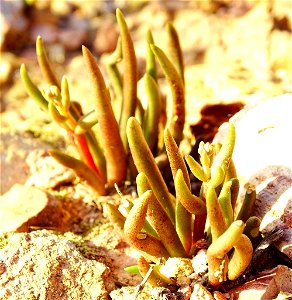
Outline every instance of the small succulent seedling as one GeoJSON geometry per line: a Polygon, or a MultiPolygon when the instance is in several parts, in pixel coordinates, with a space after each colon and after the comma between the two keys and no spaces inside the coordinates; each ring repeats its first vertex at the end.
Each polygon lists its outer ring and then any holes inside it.
{"type": "MultiPolygon", "coordinates": [[[[235,142],[235,126],[230,122],[228,133],[222,145],[201,143],[199,148],[200,164],[190,156],[186,156],[184,160],[180,153],[174,138],[168,129],[165,129],[164,140],[175,186],[176,197],[170,194],[148,146],[139,123],[135,118],[130,117],[127,124],[127,133],[129,146],[135,164],[139,173],[136,179],[138,197],[128,215],[122,215],[117,223],[114,217],[120,213],[115,207],[108,207],[112,221],[116,223],[129,243],[153,261],[158,261],[160,257],[191,257],[196,250],[196,243],[205,237],[209,246],[207,251],[209,284],[215,287],[227,279],[233,280],[239,277],[245,270],[251,261],[253,249],[250,239],[255,237],[258,233],[259,220],[251,215],[255,197],[255,191],[248,189],[242,208],[236,217],[235,208],[239,187],[238,180],[229,176],[235,174],[234,166],[232,162],[232,154],[235,142]],[[203,182],[199,196],[192,194],[189,175],[186,167],[185,160],[194,176],[203,182]]],[[[159,282],[158,286],[168,284],[163,275],[159,279],[160,273],[156,268],[150,282],[159,282]]],[[[139,259],[138,267],[142,276],[147,271],[145,259],[139,259]]]]}
{"type": "Polygon", "coordinates": [[[168,122],[170,128],[178,143],[182,140],[185,117],[185,105],[183,80],[181,76],[183,72],[183,65],[178,55],[182,51],[174,52],[174,48],[180,49],[177,34],[171,25],[169,32],[169,43],[174,62],[172,62],[161,49],[154,45],[152,34],[148,31],[147,40],[146,73],[143,78],[148,102],[147,107],[143,108],[137,96],[137,84],[138,78],[136,57],[132,39],[122,12],[117,8],[116,14],[120,35],[116,49],[107,60],[107,68],[110,79],[111,94],[96,60],[90,50],[84,46],[81,49],[95,99],[95,110],[85,114],[79,103],[71,100],[68,81],[64,75],[60,83],[52,69],[41,37],[37,37],[36,48],[38,62],[42,73],[49,87],[41,92],[31,80],[23,64],[20,69],[21,77],[28,93],[39,105],[43,110],[47,111],[52,118],[58,125],[66,130],[79,152],[79,158],[72,157],[57,150],[48,151],[52,156],[63,165],[73,169],[80,178],[85,179],[90,186],[94,188],[98,195],[105,195],[114,184],[122,184],[129,174],[136,174],[131,161],[126,130],[128,119],[135,115],[139,116],[144,135],[152,153],[160,154],[165,149],[158,149],[159,124],[161,114],[160,95],[156,72],[156,59],[160,64],[170,84],[173,96],[171,117],[168,122]],[[112,105],[113,98],[120,102],[121,106],[119,117],[115,115],[112,105]],[[123,63],[123,71],[122,76],[117,65],[123,63]],[[98,130],[91,129],[98,123],[98,130]]]}

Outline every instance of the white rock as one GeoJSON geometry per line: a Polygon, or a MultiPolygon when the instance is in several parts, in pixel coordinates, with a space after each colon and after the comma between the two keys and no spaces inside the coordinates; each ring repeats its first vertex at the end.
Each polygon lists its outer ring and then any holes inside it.
{"type": "Polygon", "coordinates": [[[189,277],[194,271],[192,264],[192,262],[190,259],[184,258],[173,257],[168,259],[165,264],[161,267],[159,271],[164,275],[169,278],[175,278],[178,284],[180,285],[190,283],[190,279],[189,277]]]}
{"type": "Polygon", "coordinates": [[[190,300],[214,300],[214,298],[210,292],[202,285],[198,283],[193,286],[193,291],[191,295],[190,300]]]}
{"type": "Polygon", "coordinates": [[[191,275],[196,279],[203,275],[207,273],[208,268],[207,257],[207,251],[206,249],[202,249],[198,251],[198,253],[192,259],[192,265],[194,270],[194,274],[191,275]]]}

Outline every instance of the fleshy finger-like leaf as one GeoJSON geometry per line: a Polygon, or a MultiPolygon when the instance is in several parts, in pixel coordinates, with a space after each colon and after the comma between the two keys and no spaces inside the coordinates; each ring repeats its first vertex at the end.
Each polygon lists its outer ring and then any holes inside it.
{"type": "Polygon", "coordinates": [[[109,203],[105,203],[103,206],[107,217],[109,217],[110,221],[114,224],[115,224],[119,231],[122,236],[124,235],[124,230],[123,232],[124,226],[124,224],[126,219],[117,208],[113,204],[109,203]]]}
{"type": "Polygon", "coordinates": [[[167,79],[171,88],[172,94],[172,98],[173,102],[172,103],[171,114],[168,126],[178,146],[183,138],[183,132],[185,120],[185,104],[184,87],[182,79],[174,66],[170,61],[162,50],[155,45],[151,45],[152,50],[158,60],[167,79]]]}
{"type": "Polygon", "coordinates": [[[208,256],[213,256],[217,258],[223,258],[225,254],[227,254],[236,244],[240,238],[243,232],[245,225],[242,221],[234,221],[223,234],[210,245],[207,251],[208,256]]]}
{"type": "Polygon", "coordinates": [[[146,63],[146,73],[148,73],[156,82],[157,80],[157,73],[156,68],[155,57],[151,49],[150,45],[153,44],[154,44],[153,36],[150,30],[148,30],[147,35],[147,44],[146,63]]]}
{"type": "Polygon", "coordinates": [[[218,200],[220,204],[227,226],[229,227],[233,221],[234,216],[233,215],[233,210],[231,202],[231,194],[230,190],[232,185],[232,181],[228,181],[224,183],[224,184],[219,195],[218,200]]]}
{"type": "Polygon", "coordinates": [[[217,258],[214,256],[207,255],[208,263],[208,284],[214,287],[219,285],[223,282],[227,280],[228,264],[228,257],[226,253],[223,258],[217,258]]]}
{"type": "MultiPolygon", "coordinates": [[[[230,265],[227,254],[234,246],[234,249],[241,240],[242,234],[245,224],[241,221],[234,221],[230,226],[219,238],[210,245],[207,251],[208,269],[209,285],[216,286],[226,280],[226,275],[229,271],[230,265]]],[[[240,263],[238,257],[235,257],[234,260],[236,260],[232,263],[235,267],[235,262],[240,263]]],[[[242,268],[236,266],[236,270],[235,273],[238,274],[238,270],[242,268]]],[[[236,252],[236,256],[241,252],[237,250],[236,252]]],[[[231,269],[231,277],[234,273],[231,269]]]]}
{"type": "Polygon", "coordinates": [[[134,116],[136,108],[137,102],[137,65],[135,52],[133,44],[130,33],[123,15],[120,9],[117,9],[116,12],[117,21],[119,26],[122,46],[122,50],[123,64],[124,67],[123,72],[123,102],[121,111],[119,124],[121,137],[124,147],[127,153],[128,145],[126,131],[127,122],[129,117],[134,116]]]}
{"type": "Polygon", "coordinates": [[[146,73],[144,76],[145,91],[147,96],[148,104],[144,117],[143,124],[143,130],[145,138],[152,152],[157,145],[158,139],[159,120],[160,116],[160,96],[157,84],[153,78],[148,74],[146,73]]]}
{"type": "MultiPolygon", "coordinates": [[[[186,252],[189,253],[192,246],[192,214],[185,207],[181,202],[179,197],[177,197],[175,215],[175,228],[182,243],[184,247],[186,252]]],[[[190,180],[187,168],[182,156],[176,143],[169,130],[165,128],[164,135],[164,142],[167,154],[169,161],[172,174],[174,181],[176,175],[179,170],[181,171],[187,186],[186,188],[190,191],[191,187],[190,180]]]]}
{"type": "Polygon", "coordinates": [[[175,182],[176,196],[177,198],[188,211],[193,214],[198,215],[206,214],[206,205],[202,200],[202,199],[192,194],[187,185],[184,179],[183,174],[181,170],[178,170],[175,177],[175,182]]]}
{"type": "Polygon", "coordinates": [[[225,175],[229,167],[230,162],[232,157],[233,150],[234,148],[236,135],[235,131],[235,127],[233,123],[229,123],[228,131],[224,141],[221,148],[219,152],[214,159],[214,161],[211,168],[211,177],[210,184],[215,188],[221,184],[225,178],[225,175]]]}
{"type": "Polygon", "coordinates": [[[212,243],[214,243],[224,232],[227,228],[223,213],[216,194],[215,189],[211,187],[207,187],[206,197],[206,201],[207,213],[210,224],[212,237],[212,243]]]}
{"type": "Polygon", "coordinates": [[[153,191],[157,199],[174,225],[175,222],[175,217],[173,204],[171,199],[165,182],[155,162],[154,158],[148,145],[145,139],[141,128],[137,120],[133,117],[128,119],[127,128],[127,135],[130,148],[133,159],[138,171],[139,172],[143,172],[146,176],[153,191]]]}
{"type": "Polygon", "coordinates": [[[202,167],[194,158],[189,155],[186,155],[185,158],[188,165],[193,175],[201,181],[204,182],[208,180],[208,179],[205,174],[202,167]]]}
{"type": "Polygon", "coordinates": [[[21,78],[23,82],[27,92],[38,104],[44,111],[48,111],[48,102],[43,96],[39,89],[34,85],[29,76],[26,70],[26,68],[24,64],[22,64],[20,68],[20,72],[21,78]]]}
{"type": "Polygon", "coordinates": [[[258,217],[254,216],[250,217],[249,218],[246,222],[246,225],[243,233],[250,238],[254,239],[258,237],[260,234],[260,227],[261,221],[258,217]]]}
{"type": "MultiPolygon", "coordinates": [[[[180,239],[176,229],[167,215],[153,194],[149,201],[147,212],[147,217],[150,223],[157,233],[168,252],[172,257],[186,257],[187,254],[180,239]]],[[[146,175],[143,173],[139,173],[136,179],[137,183],[138,194],[150,188],[146,175]]]]}
{"type": "Polygon", "coordinates": [[[122,49],[121,38],[119,38],[117,44],[115,51],[107,58],[106,64],[109,77],[114,92],[118,103],[122,103],[123,93],[123,85],[121,75],[118,68],[117,64],[121,61],[122,57],[122,49]]]}
{"type": "MultiPolygon", "coordinates": [[[[145,219],[144,225],[142,229],[142,231],[143,231],[149,234],[158,239],[159,239],[159,237],[155,230],[148,221],[149,220],[145,219]]],[[[130,201],[128,201],[128,204],[126,208],[125,208],[128,214],[132,208],[134,204],[130,201]]],[[[142,191],[144,192],[139,193],[138,191],[138,195],[139,197],[143,195],[143,193],[150,189],[149,185],[147,185],[147,188],[142,191]]],[[[141,172],[140,174],[142,174],[141,172]]],[[[139,174],[138,175],[139,177],[139,174]]]]}
{"type": "MultiPolygon", "coordinates": [[[[174,139],[171,135],[170,131],[167,128],[164,132],[164,140],[167,153],[169,160],[172,173],[174,180],[176,175],[179,170],[182,172],[184,179],[187,185],[186,188],[190,191],[191,186],[190,185],[190,181],[188,173],[187,168],[184,161],[179,149],[174,139]]],[[[177,196],[178,199],[176,203],[176,230],[183,245],[188,254],[190,250],[192,245],[192,214],[188,211],[177,196]]]]}
{"type": "Polygon", "coordinates": [[[179,40],[179,37],[177,32],[172,23],[168,22],[166,28],[168,35],[168,50],[169,56],[176,68],[181,77],[183,82],[184,82],[184,65],[182,51],[179,40]]]}
{"type": "Polygon", "coordinates": [[[253,209],[256,199],[256,192],[254,188],[249,187],[246,192],[241,209],[240,210],[237,217],[237,220],[241,220],[245,223],[252,214],[253,209]]]}
{"type": "Polygon", "coordinates": [[[167,251],[160,240],[146,233],[142,233],[141,231],[144,225],[147,211],[147,207],[152,195],[152,191],[149,190],[142,194],[132,208],[127,217],[124,226],[124,233],[127,239],[131,244],[133,246],[139,250],[144,252],[152,256],[157,257],[170,257],[167,251]]]}
{"type": "Polygon", "coordinates": [[[105,85],[104,79],[92,54],[84,45],[83,48],[83,56],[87,67],[94,91],[96,99],[96,111],[98,120],[100,127],[100,136],[104,144],[104,152],[107,164],[107,177],[108,183],[111,187],[115,183],[119,184],[125,180],[127,168],[126,156],[119,132],[118,124],[115,118],[111,104],[109,93],[105,85]]]}
{"type": "Polygon", "coordinates": [[[60,84],[55,75],[50,65],[45,48],[43,42],[42,38],[39,36],[38,35],[36,42],[36,50],[38,62],[43,75],[46,81],[49,85],[54,85],[61,89],[60,84]]]}
{"type": "MultiPolygon", "coordinates": [[[[55,122],[61,126],[65,125],[64,122],[66,122],[67,118],[67,117],[64,116],[60,114],[60,113],[55,106],[55,104],[50,99],[48,106],[48,110],[50,115],[55,122]]],[[[65,127],[66,129],[66,126],[65,127]]]]}
{"type": "Polygon", "coordinates": [[[246,235],[242,234],[240,238],[234,247],[234,251],[231,256],[228,267],[228,276],[229,280],[234,280],[238,278],[246,269],[251,261],[252,257],[253,249],[252,244],[248,237],[246,235]]]}
{"type": "Polygon", "coordinates": [[[71,102],[70,97],[68,82],[66,77],[64,76],[63,75],[61,82],[61,98],[63,110],[62,112],[65,114],[68,114],[71,102]]]}
{"type": "Polygon", "coordinates": [[[240,181],[236,178],[231,178],[230,180],[232,183],[230,190],[231,198],[231,202],[232,208],[234,211],[235,207],[237,200],[239,192],[240,187],[239,182],[240,181]]]}

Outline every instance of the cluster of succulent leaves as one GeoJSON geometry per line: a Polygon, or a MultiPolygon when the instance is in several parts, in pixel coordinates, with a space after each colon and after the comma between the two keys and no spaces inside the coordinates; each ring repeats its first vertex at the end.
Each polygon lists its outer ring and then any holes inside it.
{"type": "MultiPolygon", "coordinates": [[[[233,124],[229,123],[228,133],[223,144],[212,144],[201,142],[198,150],[200,157],[200,163],[189,155],[183,158],[173,137],[167,128],[164,132],[164,141],[173,177],[175,188],[175,196],[169,193],[165,182],[144,137],[139,122],[132,116],[128,121],[127,128],[128,140],[133,159],[139,173],[136,178],[138,198],[134,202],[130,203],[128,212],[123,214],[114,205],[106,204],[111,219],[120,229],[122,233],[130,244],[142,252],[146,258],[156,262],[161,258],[178,257],[190,257],[197,251],[197,247],[205,238],[208,246],[207,254],[208,264],[208,279],[210,286],[217,286],[228,279],[235,280],[247,269],[252,257],[253,249],[251,240],[257,237],[259,233],[260,220],[252,214],[254,202],[256,197],[254,189],[248,188],[240,211],[235,213],[239,190],[239,183],[232,160],[232,154],[235,142],[235,128],[233,124]],[[187,165],[194,176],[202,182],[200,194],[197,196],[192,193],[187,165]]],[[[168,285],[172,281],[159,273],[159,269],[154,269],[148,280],[155,285],[168,285]]],[[[142,256],[138,262],[138,270],[145,277],[150,266],[146,259],[142,256]]]]}
{"type": "MultiPolygon", "coordinates": [[[[191,257],[196,251],[196,244],[205,237],[209,246],[207,253],[210,285],[216,286],[226,279],[234,280],[244,272],[251,260],[252,252],[252,244],[250,240],[258,235],[259,220],[251,215],[256,192],[248,190],[240,212],[235,215],[235,207],[238,196],[239,185],[232,159],[232,154],[235,142],[235,126],[230,122],[227,138],[222,145],[201,142],[199,147],[200,163],[188,155],[184,160],[179,150],[179,145],[182,140],[185,121],[185,111],[183,61],[177,33],[172,25],[168,24],[167,30],[169,38],[168,56],[159,48],[153,44],[153,37],[149,30],[147,38],[146,73],[143,77],[148,104],[144,109],[137,95],[137,63],[132,39],[121,11],[117,8],[117,18],[120,34],[116,49],[107,60],[108,75],[111,80],[111,93],[91,52],[83,46],[83,56],[95,97],[95,111],[84,114],[79,103],[71,100],[66,76],[59,82],[51,68],[41,37],[37,38],[36,47],[39,66],[49,87],[41,92],[31,80],[24,65],[21,66],[21,77],[28,93],[68,134],[79,151],[80,157],[76,158],[56,150],[51,150],[50,154],[62,164],[74,170],[79,177],[85,180],[100,195],[105,195],[114,184],[122,184],[130,176],[136,176],[138,199],[129,203],[127,213],[123,215],[114,205],[107,203],[105,207],[111,219],[119,228],[129,243],[144,254],[138,261],[139,271],[144,277],[151,266],[145,258],[158,263],[160,258],[177,257],[191,257]],[[172,96],[170,116],[164,124],[163,146],[159,147],[162,107],[158,85],[156,66],[157,59],[170,85],[172,96]],[[166,153],[171,169],[175,187],[175,197],[170,193],[155,160],[154,155],[166,153]],[[200,195],[192,195],[190,178],[187,165],[194,176],[202,182],[200,195]],[[112,105],[113,97],[122,104],[119,116],[115,115],[112,105]],[[123,62],[123,73],[120,72],[119,62],[123,62]]],[[[158,269],[154,269],[150,277],[149,281],[156,285],[166,285],[173,282],[160,273],[158,269]]]]}
{"type": "Polygon", "coordinates": [[[28,94],[37,101],[41,108],[49,113],[54,121],[66,130],[69,136],[78,149],[79,157],[75,158],[57,150],[51,150],[50,154],[62,164],[74,170],[80,178],[85,179],[90,186],[94,188],[98,195],[105,195],[114,184],[120,185],[130,176],[136,175],[135,168],[132,162],[127,139],[126,128],[128,119],[135,115],[142,125],[144,134],[150,148],[153,153],[159,154],[164,149],[159,149],[159,128],[165,126],[169,127],[178,144],[182,140],[185,117],[184,83],[180,74],[183,74],[183,66],[181,52],[177,34],[173,26],[169,22],[167,29],[169,40],[169,49],[172,59],[172,63],[163,51],[153,44],[153,37],[150,30],[147,35],[146,75],[143,77],[148,104],[144,109],[137,95],[137,87],[138,79],[137,62],[133,44],[126,22],[121,11],[117,9],[116,15],[120,31],[120,35],[116,49],[107,60],[108,77],[111,79],[108,87],[93,55],[84,45],[82,49],[84,60],[89,76],[95,99],[95,107],[93,111],[84,114],[79,103],[70,99],[68,82],[65,75],[59,83],[50,65],[41,37],[37,37],[36,46],[37,57],[42,74],[49,86],[47,89],[40,91],[30,78],[24,65],[21,66],[20,73],[28,94]],[[170,84],[172,95],[172,103],[168,106],[173,108],[171,115],[168,119],[167,124],[162,120],[163,112],[156,71],[156,60],[158,60],[170,84]],[[119,117],[115,115],[112,104],[113,100],[120,105],[119,117]],[[124,63],[122,71],[119,63],[124,63]]]}

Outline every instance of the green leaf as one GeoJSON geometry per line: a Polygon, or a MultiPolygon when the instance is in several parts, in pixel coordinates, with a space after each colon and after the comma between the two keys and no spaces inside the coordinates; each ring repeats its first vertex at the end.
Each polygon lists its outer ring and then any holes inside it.
{"type": "Polygon", "coordinates": [[[148,30],[147,35],[147,43],[146,62],[146,73],[150,75],[154,80],[156,83],[157,79],[157,73],[156,68],[155,57],[151,49],[150,45],[153,44],[154,44],[153,36],[150,30],[148,30]]]}
{"type": "Polygon", "coordinates": [[[227,227],[222,210],[220,205],[214,188],[208,186],[207,188],[206,195],[206,200],[207,214],[209,221],[211,229],[212,239],[212,243],[216,241],[225,231],[227,227]]]}
{"type": "Polygon", "coordinates": [[[243,232],[245,225],[242,221],[237,220],[233,222],[223,234],[210,245],[207,251],[208,256],[213,256],[219,259],[223,258],[225,254],[227,254],[236,244],[239,240],[243,232]]]}
{"type": "Polygon", "coordinates": [[[182,79],[174,66],[170,61],[162,50],[158,47],[152,44],[151,49],[157,58],[168,81],[171,89],[172,95],[172,100],[171,115],[168,127],[178,146],[183,138],[183,132],[185,121],[185,104],[184,87],[182,79]]]}
{"type": "Polygon", "coordinates": [[[237,217],[237,220],[241,220],[244,222],[246,222],[251,215],[252,217],[254,205],[256,200],[256,192],[254,188],[250,187],[246,190],[246,193],[240,210],[237,217]]]}
{"type": "Polygon", "coordinates": [[[184,65],[182,51],[179,40],[179,37],[177,32],[175,28],[172,23],[168,22],[166,27],[168,36],[168,50],[169,56],[176,68],[181,77],[183,82],[184,82],[184,65]]]}
{"type": "Polygon", "coordinates": [[[169,192],[165,182],[155,162],[154,158],[148,145],[146,141],[141,128],[137,120],[133,117],[128,119],[127,128],[127,135],[130,148],[133,159],[138,171],[139,172],[144,172],[157,199],[174,225],[175,220],[175,216],[173,204],[169,194],[169,192]]]}
{"type": "Polygon", "coordinates": [[[120,9],[116,9],[116,14],[118,25],[120,30],[120,34],[122,46],[123,68],[123,100],[119,123],[121,138],[126,152],[128,152],[128,145],[126,133],[126,128],[127,122],[129,117],[134,116],[136,108],[137,103],[137,81],[138,81],[136,57],[133,43],[124,17],[120,9]]]}
{"type": "Polygon", "coordinates": [[[229,123],[228,131],[224,141],[221,148],[219,152],[214,159],[214,161],[211,168],[211,183],[214,188],[218,186],[223,182],[231,160],[233,151],[235,144],[235,140],[236,136],[235,127],[233,123],[229,123]]]}
{"type": "Polygon", "coordinates": [[[147,73],[144,76],[144,80],[145,88],[148,104],[145,114],[143,122],[143,130],[145,138],[152,152],[157,145],[158,139],[159,126],[159,122],[161,110],[161,105],[160,96],[157,84],[153,78],[147,73]]]}
{"type": "Polygon", "coordinates": [[[201,215],[206,213],[206,206],[202,199],[192,194],[187,185],[184,179],[182,171],[179,169],[176,174],[175,179],[175,187],[177,200],[191,213],[197,215],[201,215]]]}
{"type": "Polygon", "coordinates": [[[124,226],[124,233],[129,243],[134,247],[141,251],[145,252],[150,255],[156,257],[170,257],[167,251],[160,240],[146,233],[142,233],[141,231],[144,225],[147,211],[147,207],[150,200],[152,196],[152,191],[148,190],[140,196],[134,204],[126,219],[124,226]]]}
{"type": "MultiPolygon", "coordinates": [[[[148,205],[147,213],[147,217],[152,227],[154,228],[166,249],[172,257],[186,257],[187,254],[183,246],[176,229],[167,215],[154,195],[150,199],[148,205]]],[[[142,193],[145,189],[150,188],[150,186],[146,176],[144,173],[139,173],[136,179],[137,183],[138,194],[142,193]]]]}
{"type": "Polygon", "coordinates": [[[232,181],[228,181],[226,182],[225,182],[222,188],[218,198],[224,217],[226,223],[228,227],[230,226],[233,221],[234,216],[233,215],[233,210],[231,202],[231,194],[230,190],[232,185],[232,181]]]}
{"type": "Polygon", "coordinates": [[[185,156],[186,161],[193,175],[201,181],[204,182],[206,182],[208,179],[205,174],[202,167],[194,158],[189,155],[185,156]]]}
{"type": "Polygon", "coordinates": [[[49,85],[54,85],[58,87],[60,90],[60,85],[50,65],[45,48],[44,47],[43,41],[41,37],[39,36],[38,35],[36,42],[36,50],[38,62],[42,73],[46,81],[49,85]]]}
{"type": "Polygon", "coordinates": [[[48,102],[43,96],[39,89],[34,85],[29,76],[26,70],[26,68],[24,64],[22,64],[20,68],[20,75],[25,87],[27,92],[38,104],[44,111],[48,111],[48,102]]]}
{"type": "Polygon", "coordinates": [[[242,234],[240,238],[234,247],[234,252],[233,252],[229,261],[228,268],[228,276],[229,280],[236,280],[246,269],[250,263],[252,258],[253,249],[252,244],[248,237],[246,235],[242,234]]]}

